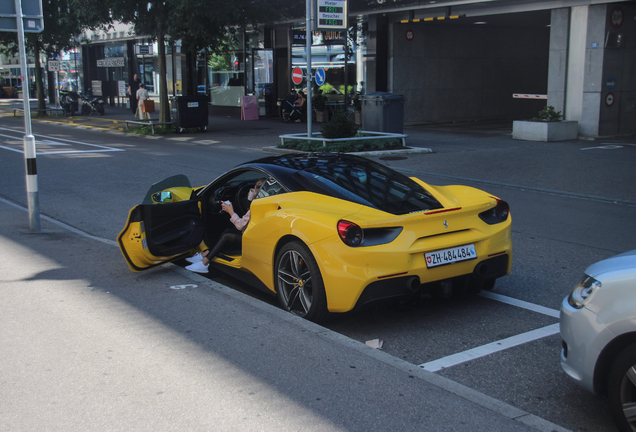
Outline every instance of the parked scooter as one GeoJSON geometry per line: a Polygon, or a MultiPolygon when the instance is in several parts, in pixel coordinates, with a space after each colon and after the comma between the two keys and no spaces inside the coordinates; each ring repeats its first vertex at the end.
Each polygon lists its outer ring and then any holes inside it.
{"type": "Polygon", "coordinates": [[[70,91],[60,90],[60,105],[66,115],[71,115],[77,112],[79,108],[79,96],[77,93],[70,91]]]}
{"type": "Polygon", "coordinates": [[[104,115],[105,111],[104,110],[104,100],[98,97],[93,99],[90,95],[86,96],[80,95],[82,102],[82,113],[86,115],[91,115],[96,112],[100,115],[104,115]]]}

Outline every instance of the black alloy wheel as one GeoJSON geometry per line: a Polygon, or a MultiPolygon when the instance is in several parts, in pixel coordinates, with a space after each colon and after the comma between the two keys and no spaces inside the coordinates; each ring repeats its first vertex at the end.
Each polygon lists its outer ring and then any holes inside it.
{"type": "Polygon", "coordinates": [[[326,295],[320,270],[310,250],[301,241],[292,241],[284,246],[277,255],[275,266],[275,282],[277,294],[281,307],[295,315],[316,322],[323,322],[328,316],[326,295]]]}
{"type": "Polygon", "coordinates": [[[619,430],[625,432],[636,432],[636,344],[631,344],[624,349],[616,358],[610,370],[607,389],[610,406],[614,419],[619,430]]]}

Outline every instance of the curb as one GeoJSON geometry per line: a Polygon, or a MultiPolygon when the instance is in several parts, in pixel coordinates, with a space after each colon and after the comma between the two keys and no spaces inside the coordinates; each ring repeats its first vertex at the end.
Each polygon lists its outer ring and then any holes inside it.
{"type": "MultiPolygon", "coordinates": [[[[389,155],[412,154],[429,153],[433,153],[432,149],[428,148],[405,148],[407,149],[395,150],[382,150],[378,151],[356,152],[347,152],[347,154],[362,156],[380,156],[389,155]]],[[[302,151],[290,149],[280,148],[274,146],[262,147],[261,150],[267,152],[284,154],[301,153],[312,153],[310,152],[302,151]]]]}

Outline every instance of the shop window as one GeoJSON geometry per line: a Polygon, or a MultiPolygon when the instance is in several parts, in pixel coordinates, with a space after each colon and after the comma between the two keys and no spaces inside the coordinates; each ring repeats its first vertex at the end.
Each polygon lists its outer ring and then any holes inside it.
{"type": "Polygon", "coordinates": [[[245,53],[243,49],[243,34],[239,32],[237,34],[227,37],[225,43],[221,44],[221,49],[216,52],[210,53],[208,58],[209,90],[212,105],[221,106],[229,106],[240,107],[241,103],[241,97],[245,95],[245,68],[246,64],[245,53]]]}

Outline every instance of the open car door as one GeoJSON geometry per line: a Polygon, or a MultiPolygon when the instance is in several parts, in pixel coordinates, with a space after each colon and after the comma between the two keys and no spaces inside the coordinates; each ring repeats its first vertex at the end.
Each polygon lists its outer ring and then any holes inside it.
{"type": "Polygon", "coordinates": [[[137,206],[130,210],[127,223],[117,239],[122,253],[133,271],[141,271],[180,258],[200,244],[204,234],[204,226],[200,210],[199,201],[190,199],[192,195],[193,190],[187,177],[183,175],[177,175],[164,180],[153,185],[146,195],[142,204],[137,206]]]}

